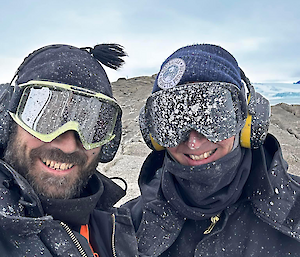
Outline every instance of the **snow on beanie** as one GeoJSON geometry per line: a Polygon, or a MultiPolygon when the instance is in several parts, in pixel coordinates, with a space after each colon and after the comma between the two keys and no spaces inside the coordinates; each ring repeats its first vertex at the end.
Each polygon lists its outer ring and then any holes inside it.
{"type": "Polygon", "coordinates": [[[17,84],[25,83],[31,80],[45,80],[63,83],[89,89],[99,93],[102,93],[112,98],[112,91],[110,83],[105,71],[99,62],[111,68],[116,69],[122,65],[124,61],[120,58],[127,55],[123,51],[122,46],[114,44],[101,44],[96,46],[93,48],[79,48],[67,45],[50,45],[37,50],[28,56],[19,68],[16,83],[17,84]]]}
{"type": "Polygon", "coordinates": [[[197,45],[192,45],[181,48],[176,51],[164,61],[155,81],[152,93],[157,91],[188,83],[199,82],[225,82],[234,84],[241,89],[242,85],[240,73],[240,69],[236,60],[228,51],[219,46],[208,44],[195,44],[197,45]]]}

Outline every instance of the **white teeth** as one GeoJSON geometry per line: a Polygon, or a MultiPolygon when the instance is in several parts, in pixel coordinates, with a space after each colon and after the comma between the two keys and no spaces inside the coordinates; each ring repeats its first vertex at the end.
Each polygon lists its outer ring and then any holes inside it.
{"type": "Polygon", "coordinates": [[[60,167],[61,170],[65,170],[66,168],[67,163],[66,165],[66,163],[62,163],[60,167]]]}
{"type": "Polygon", "coordinates": [[[75,165],[73,164],[67,163],[63,163],[52,161],[47,159],[43,159],[42,162],[47,166],[52,169],[59,170],[66,170],[71,168],[75,165]]]}
{"type": "Polygon", "coordinates": [[[54,169],[55,163],[56,162],[52,161],[51,162],[49,166],[50,168],[54,169]]]}
{"type": "Polygon", "coordinates": [[[54,168],[55,169],[59,169],[60,167],[59,163],[55,163],[54,168]]]}
{"type": "Polygon", "coordinates": [[[200,155],[189,155],[189,156],[192,160],[196,160],[196,161],[205,159],[209,157],[212,153],[214,153],[215,150],[211,150],[213,151],[206,152],[200,155]]]}

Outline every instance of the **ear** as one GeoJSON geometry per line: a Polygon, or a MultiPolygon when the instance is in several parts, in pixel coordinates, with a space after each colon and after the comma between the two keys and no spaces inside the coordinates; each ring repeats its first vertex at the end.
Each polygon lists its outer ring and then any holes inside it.
{"type": "MultiPolygon", "coordinates": [[[[270,106],[269,101],[260,94],[254,91],[252,94],[254,94],[254,99],[253,103],[254,107],[254,111],[251,115],[248,111],[248,114],[245,125],[241,131],[240,142],[242,147],[256,149],[262,145],[267,135],[270,121],[271,110],[270,106]]],[[[249,97],[248,102],[250,102],[251,95],[250,93],[249,97]]]]}
{"type": "Polygon", "coordinates": [[[112,161],[116,154],[120,144],[122,133],[122,124],[121,120],[122,114],[120,113],[117,118],[115,127],[113,132],[115,136],[112,140],[101,147],[101,150],[99,156],[99,162],[104,163],[106,163],[112,161]]]}
{"type": "Polygon", "coordinates": [[[145,142],[150,149],[157,151],[161,151],[165,149],[165,148],[159,145],[153,138],[150,133],[149,128],[148,122],[145,116],[145,105],[141,108],[139,118],[139,122],[141,133],[145,142]]]}

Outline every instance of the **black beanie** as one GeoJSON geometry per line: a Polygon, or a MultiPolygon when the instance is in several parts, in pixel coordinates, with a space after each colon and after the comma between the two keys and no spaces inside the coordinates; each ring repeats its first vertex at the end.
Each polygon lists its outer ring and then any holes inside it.
{"type": "Polygon", "coordinates": [[[114,44],[101,44],[96,46],[93,48],[78,48],[67,45],[54,45],[46,46],[37,50],[28,56],[18,70],[16,84],[21,84],[33,80],[44,80],[63,83],[92,90],[106,95],[112,98],[112,91],[110,83],[105,71],[99,62],[111,68],[116,69],[121,66],[124,61],[120,58],[127,55],[123,50],[122,46],[114,44]]]}

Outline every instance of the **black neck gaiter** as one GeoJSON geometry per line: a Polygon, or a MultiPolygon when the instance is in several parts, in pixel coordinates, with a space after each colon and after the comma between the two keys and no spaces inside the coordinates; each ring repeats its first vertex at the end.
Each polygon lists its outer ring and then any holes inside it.
{"type": "Polygon", "coordinates": [[[250,172],[251,166],[251,150],[239,147],[225,156],[214,162],[198,166],[185,166],[175,162],[167,153],[162,169],[162,181],[161,186],[163,194],[167,201],[183,216],[187,218],[197,220],[206,219],[219,213],[227,207],[236,202],[239,198],[250,172]]]}

